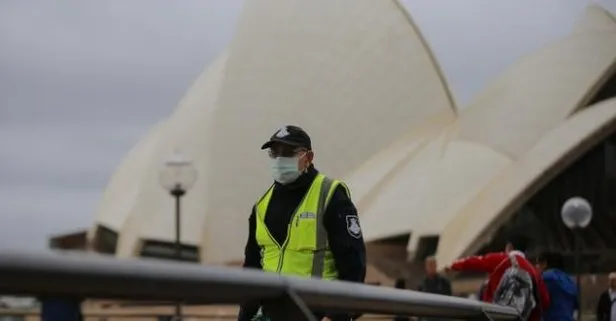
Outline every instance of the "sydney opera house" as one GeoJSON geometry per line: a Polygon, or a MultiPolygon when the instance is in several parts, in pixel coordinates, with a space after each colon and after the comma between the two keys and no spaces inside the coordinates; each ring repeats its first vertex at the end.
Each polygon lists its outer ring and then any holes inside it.
{"type": "MultiPolygon", "coordinates": [[[[328,1],[323,11],[324,1],[261,1],[246,1],[231,43],[195,82],[178,105],[175,113],[152,128],[124,159],[110,181],[98,208],[94,226],[82,235],[93,250],[122,257],[173,257],[174,227],[174,203],[157,181],[161,162],[177,148],[194,158],[200,176],[185,198],[182,215],[182,260],[215,264],[237,264],[242,261],[250,208],[271,182],[266,157],[258,147],[281,124],[299,124],[312,135],[316,166],[323,172],[347,182],[361,215],[364,236],[369,245],[370,270],[379,277],[406,277],[423,258],[434,253],[441,265],[465,255],[501,248],[508,233],[523,231],[533,238],[533,249],[557,249],[570,254],[573,248],[571,234],[560,220],[560,207],[568,197],[580,195],[590,200],[594,208],[593,222],[583,233],[584,254],[592,264],[584,268],[600,271],[616,264],[616,17],[597,6],[590,6],[567,36],[525,56],[490,83],[464,107],[455,100],[427,42],[409,12],[395,0],[328,1]]],[[[51,241],[61,247],[63,236],[51,241]]]]}

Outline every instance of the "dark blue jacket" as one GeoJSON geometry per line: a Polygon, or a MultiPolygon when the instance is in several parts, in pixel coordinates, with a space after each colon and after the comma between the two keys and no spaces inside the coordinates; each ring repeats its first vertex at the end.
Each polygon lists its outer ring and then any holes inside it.
{"type": "Polygon", "coordinates": [[[577,302],[578,291],[577,287],[570,276],[564,272],[557,269],[550,269],[545,271],[542,275],[550,296],[550,305],[543,315],[543,321],[573,321],[573,313],[577,310],[578,300],[577,302]]]}
{"type": "Polygon", "coordinates": [[[41,298],[41,321],[83,321],[83,317],[81,311],[81,300],[65,298],[54,298],[49,297],[45,298],[41,298]]]}

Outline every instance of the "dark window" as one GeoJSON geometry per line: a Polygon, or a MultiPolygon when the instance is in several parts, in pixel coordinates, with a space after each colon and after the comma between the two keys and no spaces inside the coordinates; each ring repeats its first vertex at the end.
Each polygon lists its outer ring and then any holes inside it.
{"type": "Polygon", "coordinates": [[[588,106],[596,104],[596,103],[616,97],[616,73],[614,73],[603,85],[601,88],[588,103],[588,106]]]}
{"type": "Polygon", "coordinates": [[[437,249],[439,240],[439,236],[428,236],[420,238],[418,243],[415,258],[416,261],[424,261],[428,257],[435,254],[437,249]]]}
{"type": "Polygon", "coordinates": [[[49,246],[51,249],[74,250],[78,250],[82,251],[86,249],[86,239],[87,231],[82,231],[74,233],[61,235],[53,237],[49,240],[49,246]]]}
{"type": "Polygon", "coordinates": [[[199,262],[199,249],[197,246],[182,244],[180,257],[178,260],[175,243],[151,240],[145,240],[140,255],[145,257],[186,261],[189,262],[199,262]]]}
{"type": "Polygon", "coordinates": [[[95,229],[94,237],[93,242],[93,247],[96,252],[104,253],[109,254],[115,254],[118,240],[118,233],[112,229],[102,225],[98,224],[95,229]]]}
{"type": "Polygon", "coordinates": [[[372,243],[379,244],[398,245],[405,246],[407,245],[410,239],[410,233],[404,233],[398,235],[392,236],[388,238],[379,239],[378,241],[375,241],[372,243]]]}

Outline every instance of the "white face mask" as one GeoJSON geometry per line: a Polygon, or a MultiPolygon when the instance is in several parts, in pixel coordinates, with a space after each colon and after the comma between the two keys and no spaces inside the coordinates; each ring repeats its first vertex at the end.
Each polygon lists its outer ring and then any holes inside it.
{"type": "Polygon", "coordinates": [[[273,179],[278,182],[282,184],[287,184],[293,182],[301,175],[301,171],[299,169],[299,160],[303,155],[292,157],[278,157],[271,159],[270,168],[273,179]]]}

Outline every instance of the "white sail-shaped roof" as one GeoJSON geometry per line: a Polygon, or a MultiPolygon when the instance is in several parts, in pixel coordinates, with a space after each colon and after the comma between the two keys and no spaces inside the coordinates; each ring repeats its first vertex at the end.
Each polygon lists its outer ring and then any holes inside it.
{"type": "Polygon", "coordinates": [[[208,165],[209,199],[206,210],[208,217],[203,240],[204,259],[211,261],[226,261],[241,257],[246,236],[247,220],[252,205],[270,183],[267,160],[259,147],[276,129],[285,124],[298,124],[311,134],[316,155],[316,164],[319,169],[335,177],[345,176],[392,142],[422,123],[439,116],[453,121],[455,109],[437,68],[423,40],[407,14],[396,1],[349,0],[345,1],[271,1],[247,1],[235,37],[230,44],[225,78],[220,93],[216,121],[209,134],[213,142],[210,152],[215,156],[208,165]]]}
{"type": "MultiPolygon", "coordinates": [[[[430,122],[443,126],[455,118],[456,108],[443,77],[424,40],[408,14],[397,1],[348,0],[344,1],[269,1],[247,1],[235,35],[226,51],[225,59],[221,59],[198,80],[178,107],[178,111],[164,123],[156,151],[150,155],[148,164],[140,169],[145,176],[129,210],[124,211],[126,217],[120,228],[120,255],[134,255],[140,239],[173,240],[173,227],[171,202],[156,183],[157,167],[167,154],[177,147],[194,157],[200,174],[197,185],[186,197],[182,228],[186,229],[184,243],[201,245],[203,260],[222,262],[241,259],[247,231],[247,220],[252,204],[270,183],[266,160],[259,147],[280,125],[299,124],[311,134],[316,154],[316,164],[321,170],[335,177],[342,177],[352,172],[375,154],[389,147],[390,143],[413,131],[415,127],[430,122]],[[188,127],[198,129],[198,134],[190,135],[188,127]]],[[[97,217],[100,222],[106,221],[107,211],[101,211],[97,217]]]]}

